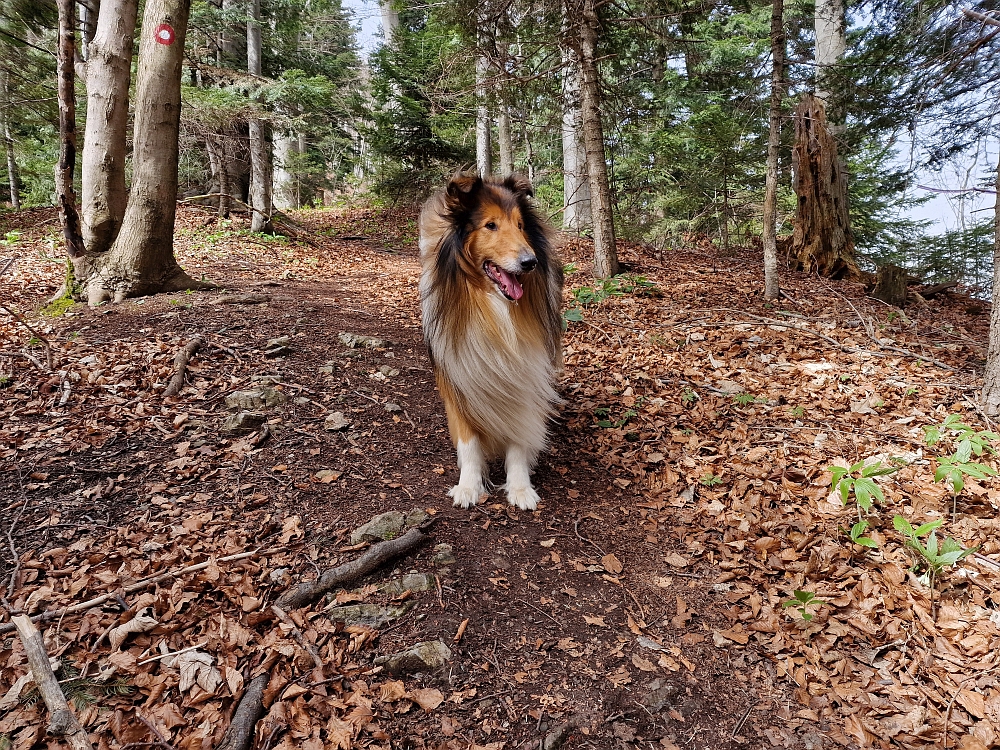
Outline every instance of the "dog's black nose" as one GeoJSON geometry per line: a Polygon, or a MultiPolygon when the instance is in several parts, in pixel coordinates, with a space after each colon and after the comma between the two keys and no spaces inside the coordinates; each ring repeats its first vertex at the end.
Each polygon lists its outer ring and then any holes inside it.
{"type": "Polygon", "coordinates": [[[522,272],[530,272],[537,266],[538,262],[536,256],[525,252],[524,252],[518,257],[522,272]]]}

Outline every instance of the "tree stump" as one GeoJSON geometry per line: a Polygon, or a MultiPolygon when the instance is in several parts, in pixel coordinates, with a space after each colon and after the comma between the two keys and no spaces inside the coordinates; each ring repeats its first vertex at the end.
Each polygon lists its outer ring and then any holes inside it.
{"type": "Polygon", "coordinates": [[[901,308],[905,306],[907,295],[907,271],[901,267],[889,264],[878,268],[875,286],[870,296],[883,301],[891,305],[901,308]]]}
{"type": "Polygon", "coordinates": [[[827,123],[823,104],[815,97],[807,93],[795,111],[795,144],[792,157],[797,208],[790,258],[800,270],[838,279],[857,279],[861,276],[855,260],[854,245],[849,219],[846,175],[838,158],[836,142],[827,123]]]}

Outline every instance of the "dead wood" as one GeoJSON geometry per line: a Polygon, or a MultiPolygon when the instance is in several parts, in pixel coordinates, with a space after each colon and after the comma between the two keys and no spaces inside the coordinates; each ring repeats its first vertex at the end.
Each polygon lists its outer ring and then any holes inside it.
{"type": "Polygon", "coordinates": [[[251,746],[254,736],[256,724],[264,713],[263,695],[270,679],[270,672],[264,672],[251,680],[238,704],[228,728],[217,750],[248,750],[251,746]]]}
{"type": "MultiPolygon", "coordinates": [[[[282,550],[280,548],[266,550],[241,553],[203,562],[172,571],[146,578],[124,587],[122,590],[100,596],[81,603],[57,610],[51,610],[31,616],[31,620],[35,622],[53,619],[77,612],[86,610],[116,598],[120,595],[133,593],[165,580],[205,569],[213,563],[231,562],[258,556],[267,556],[282,550]]],[[[14,629],[13,623],[0,624],[0,634],[14,629]]]]}
{"type": "Polygon", "coordinates": [[[293,635],[306,652],[310,654],[315,667],[321,671],[323,668],[323,662],[315,645],[309,642],[298,627],[285,611],[279,605],[272,605],[271,610],[286,626],[290,627],[293,635]]]}
{"type": "Polygon", "coordinates": [[[175,355],[174,361],[175,373],[167,387],[163,393],[163,397],[172,397],[177,395],[183,386],[186,368],[190,358],[204,342],[201,336],[195,336],[188,344],[175,355]]]}
{"type": "Polygon", "coordinates": [[[215,300],[215,304],[232,305],[245,305],[263,303],[271,301],[271,295],[265,294],[248,294],[246,295],[225,295],[221,296],[215,300]]]}
{"type": "Polygon", "coordinates": [[[895,265],[887,264],[878,268],[876,282],[871,296],[893,306],[901,308],[905,306],[907,294],[907,274],[905,269],[895,265]]]}
{"type": "Polygon", "coordinates": [[[957,287],[959,282],[955,281],[949,281],[924,288],[919,290],[920,295],[924,300],[929,299],[947,290],[957,287]]]}
{"type": "Polygon", "coordinates": [[[327,571],[314,581],[304,582],[282,594],[276,604],[284,610],[300,608],[313,602],[331,590],[359,578],[376,569],[388,561],[406,554],[422,544],[428,537],[419,529],[415,528],[398,538],[377,543],[357,559],[327,571]]]}
{"type": "MultiPolygon", "coordinates": [[[[12,318],[23,326],[36,338],[44,345],[46,353],[46,360],[49,372],[54,369],[54,365],[51,345],[47,339],[30,325],[26,321],[21,315],[4,304],[0,302],[0,308],[9,314],[12,318]]],[[[34,363],[39,364],[34,358],[29,357],[34,363]]]]}
{"type": "Polygon", "coordinates": [[[18,615],[11,618],[21,640],[36,684],[50,714],[48,732],[59,737],[65,737],[73,750],[94,750],[88,735],[70,709],[54,674],[40,634],[27,615],[18,615]]]}

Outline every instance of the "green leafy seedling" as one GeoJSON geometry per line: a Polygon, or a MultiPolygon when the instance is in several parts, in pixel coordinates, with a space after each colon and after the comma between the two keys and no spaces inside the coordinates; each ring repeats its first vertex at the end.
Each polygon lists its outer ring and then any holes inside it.
{"type": "Polygon", "coordinates": [[[817,607],[823,604],[823,600],[819,599],[811,592],[804,590],[795,590],[793,593],[794,598],[786,601],[782,603],[783,608],[795,607],[800,614],[803,620],[807,622],[812,620],[814,616],[809,610],[810,607],[817,607]]]}
{"type": "Polygon", "coordinates": [[[752,394],[746,393],[741,393],[733,396],[732,400],[735,405],[745,406],[757,402],[758,398],[752,394]]]}
{"type": "Polygon", "coordinates": [[[853,525],[849,531],[840,526],[840,530],[848,535],[853,544],[872,549],[878,548],[878,543],[873,539],[863,535],[870,527],[869,521],[862,519],[853,525]]]}
{"type": "Polygon", "coordinates": [[[795,406],[790,409],[790,413],[792,417],[799,418],[803,416],[805,412],[804,407],[800,406],[795,406]]]}
{"type": "Polygon", "coordinates": [[[893,519],[893,526],[905,539],[905,546],[916,552],[920,563],[926,565],[929,575],[929,585],[931,589],[932,617],[935,611],[935,594],[936,580],[945,568],[951,567],[961,560],[977,551],[979,547],[965,548],[950,536],[939,544],[935,530],[942,525],[943,519],[937,519],[914,528],[904,516],[896,515],[893,519]],[[920,541],[923,536],[927,537],[926,541],[920,541]]]}
{"type": "Polygon", "coordinates": [[[889,466],[879,462],[868,466],[863,459],[848,468],[836,466],[831,466],[827,468],[831,473],[831,486],[835,488],[840,492],[842,503],[846,506],[853,495],[859,509],[859,518],[862,511],[869,512],[873,504],[873,499],[884,503],[884,494],[878,484],[874,481],[874,477],[889,475],[899,470],[900,466],[889,466]]]}
{"type": "Polygon", "coordinates": [[[710,472],[702,476],[699,481],[703,485],[709,487],[715,486],[722,483],[722,479],[710,472]]]}
{"type": "Polygon", "coordinates": [[[685,406],[689,406],[699,399],[698,395],[691,387],[686,387],[682,390],[680,398],[682,402],[685,406]]]}
{"type": "Polygon", "coordinates": [[[997,455],[997,451],[993,446],[993,442],[1000,439],[996,433],[989,431],[979,431],[961,422],[959,414],[949,414],[940,425],[924,426],[926,444],[931,447],[948,439],[956,446],[953,455],[938,458],[938,466],[934,475],[935,482],[945,481],[951,485],[953,498],[952,521],[955,521],[957,514],[957,496],[964,488],[966,478],[983,479],[997,475],[997,471],[988,465],[972,460],[974,456],[978,458],[984,455],[997,455]]]}

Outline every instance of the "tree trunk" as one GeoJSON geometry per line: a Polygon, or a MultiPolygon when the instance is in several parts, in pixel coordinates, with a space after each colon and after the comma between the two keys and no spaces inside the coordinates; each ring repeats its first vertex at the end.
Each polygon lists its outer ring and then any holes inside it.
{"type": "Polygon", "coordinates": [[[505,178],[514,172],[514,153],[510,119],[510,109],[507,103],[501,99],[498,109],[498,146],[500,165],[500,175],[505,178]]]}
{"type": "Polygon", "coordinates": [[[907,295],[907,273],[905,269],[895,265],[888,264],[878,268],[875,287],[870,296],[894,306],[901,308],[905,306],[907,295]]]}
{"type": "Polygon", "coordinates": [[[127,195],[125,167],[130,78],[133,53],[133,36],[137,18],[138,0],[118,0],[105,3],[98,20],[97,32],[89,48],[87,88],[87,115],[82,164],[82,222],[84,245],[88,253],[102,253],[109,249],[116,238],[126,209],[127,195]]]}
{"type": "Polygon", "coordinates": [[[794,187],[797,198],[796,218],[791,253],[798,267],[807,273],[814,272],[826,277],[858,279],[860,275],[855,260],[854,245],[849,222],[847,188],[838,157],[836,143],[826,124],[823,105],[814,97],[807,94],[795,111],[795,144],[792,156],[794,187]]]}
{"type": "MultiPolygon", "coordinates": [[[[221,31],[219,37],[219,65],[224,67],[237,69],[241,68],[246,57],[242,48],[242,30],[241,25],[228,23],[221,31]]],[[[221,0],[221,8],[227,19],[243,10],[241,0],[221,0]]]]}
{"type": "Polygon", "coordinates": [[[836,136],[841,133],[844,117],[837,92],[841,87],[837,74],[836,67],[842,60],[846,51],[846,24],[844,0],[816,0],[814,22],[816,40],[815,53],[816,76],[815,85],[815,95],[825,107],[830,126],[836,136]]]}
{"type": "Polygon", "coordinates": [[[394,37],[400,25],[399,17],[398,13],[393,6],[393,0],[380,0],[379,5],[385,45],[392,45],[394,37]]]}
{"type": "Polygon", "coordinates": [[[10,130],[10,96],[7,71],[0,70],[0,94],[3,98],[3,105],[0,109],[0,119],[2,119],[2,127],[5,146],[10,198],[13,210],[18,212],[21,208],[19,189],[18,171],[14,151],[14,143],[10,130]]]}
{"type": "Polygon", "coordinates": [[[132,189],[119,235],[108,252],[90,259],[87,277],[88,300],[92,306],[112,297],[115,301],[153,293],[205,287],[202,283],[192,281],[176,262],[173,249],[178,173],[178,141],[180,110],[180,85],[184,45],[191,0],[147,0],[143,19],[136,86],[132,189]]]}
{"type": "Polygon", "coordinates": [[[280,210],[297,209],[295,178],[290,169],[292,160],[297,151],[297,141],[295,137],[290,135],[280,134],[274,138],[274,193],[273,198],[274,206],[280,210]]]}
{"type": "Polygon", "coordinates": [[[580,127],[581,120],[580,101],[580,74],[579,57],[570,45],[564,45],[562,52],[562,91],[563,95],[562,146],[564,192],[563,215],[563,227],[568,230],[579,232],[592,225],[590,187],[586,167],[586,151],[580,127]]]}
{"type": "Polygon", "coordinates": [[[590,185],[595,251],[594,274],[596,278],[607,278],[618,274],[620,270],[616,248],[612,201],[610,191],[600,108],[600,85],[599,74],[595,60],[600,22],[594,0],[583,0],[578,6],[575,20],[579,36],[581,77],[582,127],[586,151],[586,167],[590,185]]]}
{"type": "Polygon", "coordinates": [[[1000,163],[998,163],[996,181],[996,194],[994,224],[994,263],[991,302],[992,300],[989,334],[989,340],[981,401],[986,413],[991,416],[1000,414],[1000,163]]]}
{"type": "MultiPolygon", "coordinates": [[[[487,94],[487,81],[489,70],[489,64],[487,58],[481,54],[476,57],[475,80],[476,108],[476,142],[477,168],[481,176],[485,178],[492,174],[492,158],[491,125],[487,94]]],[[[482,43],[482,35],[480,35],[480,43],[482,43]]]]}
{"type": "Polygon", "coordinates": [[[785,43],[785,34],[783,26],[783,0],[773,0],[770,37],[772,56],[772,70],[769,115],[769,129],[763,214],[763,242],[765,283],[764,296],[768,299],[776,299],[780,297],[777,256],[777,204],[781,106],[783,94],[785,43]]]}
{"type": "Polygon", "coordinates": [[[75,26],[74,0],[58,0],[59,31],[57,65],[60,142],[60,153],[55,172],[55,184],[60,217],[68,256],[73,259],[81,258],[84,254],[84,248],[73,180],[76,160],[76,130],[74,82],[75,26]]]}
{"type": "MultiPolygon", "coordinates": [[[[272,209],[272,172],[270,160],[270,149],[266,124],[259,119],[251,119],[249,123],[249,147],[251,160],[250,205],[252,209],[251,228],[254,232],[274,233],[271,219],[272,209]]],[[[261,76],[261,49],[260,0],[251,0],[250,7],[251,12],[247,24],[247,47],[248,73],[261,76]]]]}

